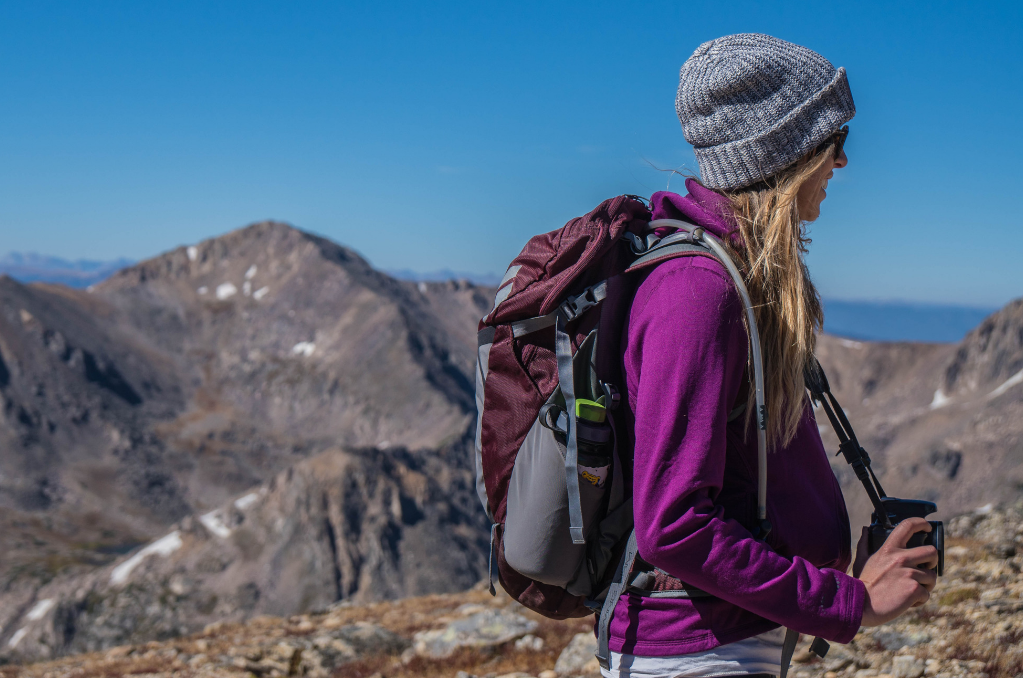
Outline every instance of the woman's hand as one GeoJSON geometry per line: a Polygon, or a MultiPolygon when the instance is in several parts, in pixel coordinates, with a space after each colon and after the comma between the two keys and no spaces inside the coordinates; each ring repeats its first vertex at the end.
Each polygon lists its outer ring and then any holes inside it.
{"type": "Polygon", "coordinates": [[[867,533],[865,529],[859,542],[853,572],[867,586],[861,625],[869,627],[881,625],[901,615],[910,608],[921,605],[927,601],[937,579],[938,552],[934,546],[923,546],[907,549],[906,544],[915,532],[931,532],[931,525],[922,518],[910,518],[899,523],[879,550],[867,558],[867,533]]]}

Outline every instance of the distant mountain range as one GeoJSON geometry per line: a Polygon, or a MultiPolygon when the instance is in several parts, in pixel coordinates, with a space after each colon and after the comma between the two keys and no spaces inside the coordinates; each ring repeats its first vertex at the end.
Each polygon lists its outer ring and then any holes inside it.
{"type": "Polygon", "coordinates": [[[825,331],[830,334],[859,340],[883,341],[959,342],[986,317],[998,309],[921,303],[833,300],[825,300],[825,331]]]}
{"type": "MultiPolygon", "coordinates": [[[[825,330],[831,334],[858,340],[885,341],[958,342],[996,308],[992,307],[975,307],[893,301],[889,302],[837,300],[825,300],[826,319],[825,330]]],[[[85,288],[106,279],[115,272],[135,262],[124,258],[109,261],[69,260],[31,253],[10,253],[0,259],[0,275],[6,274],[23,283],[34,282],[60,283],[75,288],[85,288]]],[[[439,282],[453,280],[464,280],[480,286],[496,286],[501,275],[441,269],[430,272],[418,272],[407,268],[384,271],[395,279],[416,282],[439,282]]]]}
{"type": "Polygon", "coordinates": [[[108,261],[80,260],[72,261],[56,257],[31,253],[20,253],[12,252],[0,258],[0,275],[8,275],[23,283],[36,282],[60,283],[74,288],[85,288],[106,279],[115,272],[135,262],[125,258],[108,261]]]}
{"type": "Polygon", "coordinates": [[[397,279],[418,282],[438,282],[450,280],[465,280],[481,286],[497,286],[501,279],[501,275],[490,273],[474,273],[462,271],[454,271],[450,269],[440,269],[430,272],[419,272],[408,269],[396,269],[384,271],[389,275],[397,279]]]}

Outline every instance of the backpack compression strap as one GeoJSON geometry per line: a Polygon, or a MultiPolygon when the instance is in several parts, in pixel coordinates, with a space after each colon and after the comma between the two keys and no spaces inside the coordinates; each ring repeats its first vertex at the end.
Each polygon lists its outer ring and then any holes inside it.
{"type": "Polygon", "coordinates": [[[609,629],[610,623],[619,599],[626,588],[629,576],[638,553],[637,540],[634,528],[630,534],[625,551],[622,555],[612,583],[608,591],[600,612],[598,624],[598,648],[596,656],[601,669],[610,670],[609,629]]]}
{"type": "Polygon", "coordinates": [[[561,392],[566,404],[568,419],[568,427],[566,435],[566,446],[565,465],[567,493],[570,523],[570,534],[574,544],[586,544],[585,540],[578,475],[578,446],[577,415],[575,391],[575,379],[571,339],[566,330],[564,321],[558,316],[555,326],[555,349],[561,392]]]}

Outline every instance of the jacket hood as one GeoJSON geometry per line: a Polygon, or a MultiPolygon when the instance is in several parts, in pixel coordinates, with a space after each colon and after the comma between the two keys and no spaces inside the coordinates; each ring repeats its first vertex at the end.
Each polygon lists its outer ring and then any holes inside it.
{"type": "Polygon", "coordinates": [[[733,245],[738,237],[737,229],[731,218],[731,211],[728,199],[718,193],[703,186],[693,178],[686,180],[687,195],[683,196],[673,192],[661,191],[653,194],[650,198],[652,219],[676,219],[690,222],[702,227],[722,240],[733,238],[733,245]]]}

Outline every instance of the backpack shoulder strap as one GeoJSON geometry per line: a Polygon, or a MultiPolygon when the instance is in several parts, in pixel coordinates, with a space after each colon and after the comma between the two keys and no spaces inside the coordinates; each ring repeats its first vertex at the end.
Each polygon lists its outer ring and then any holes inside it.
{"type": "MultiPolygon", "coordinates": [[[[659,238],[651,233],[644,238],[631,233],[626,236],[631,242],[635,254],[640,255],[627,270],[631,271],[655,265],[667,259],[693,254],[713,256],[723,264],[736,286],[745,310],[754,375],[755,398],[757,407],[758,441],[758,525],[754,534],[757,539],[764,539],[771,528],[766,516],[766,467],[767,463],[766,444],[766,426],[767,414],[765,405],[762,354],[757,324],[750,297],[741,274],[722,243],[699,227],[679,220],[663,219],[650,222],[648,230],[664,227],[676,228],[676,232],[664,238],[659,238]]],[[[609,631],[610,621],[619,600],[627,585],[638,551],[635,529],[630,535],[626,549],[620,561],[613,581],[603,602],[597,624],[598,643],[597,658],[602,668],[610,669],[609,631]]]]}
{"type": "Polygon", "coordinates": [[[638,256],[626,269],[626,273],[637,271],[653,267],[665,261],[683,256],[699,255],[711,257],[720,261],[720,256],[701,240],[702,232],[700,228],[701,233],[696,234],[682,230],[660,239],[650,235],[644,240],[631,233],[627,234],[633,251],[638,256]]]}
{"type": "Polygon", "coordinates": [[[679,238],[676,242],[684,241],[687,235],[692,241],[698,241],[710,249],[724,266],[735,284],[745,311],[750,345],[750,352],[753,365],[755,397],[757,408],[756,416],[758,435],[758,518],[757,538],[763,538],[771,529],[766,515],[767,465],[767,415],[764,392],[763,361],[758,328],[752,302],[741,274],[722,243],[713,235],[706,233],[704,229],[682,221],[673,219],[660,219],[649,222],[648,229],[665,227],[679,229],[676,233],[656,243],[650,251],[655,251],[656,247],[675,237],[679,238]]]}

